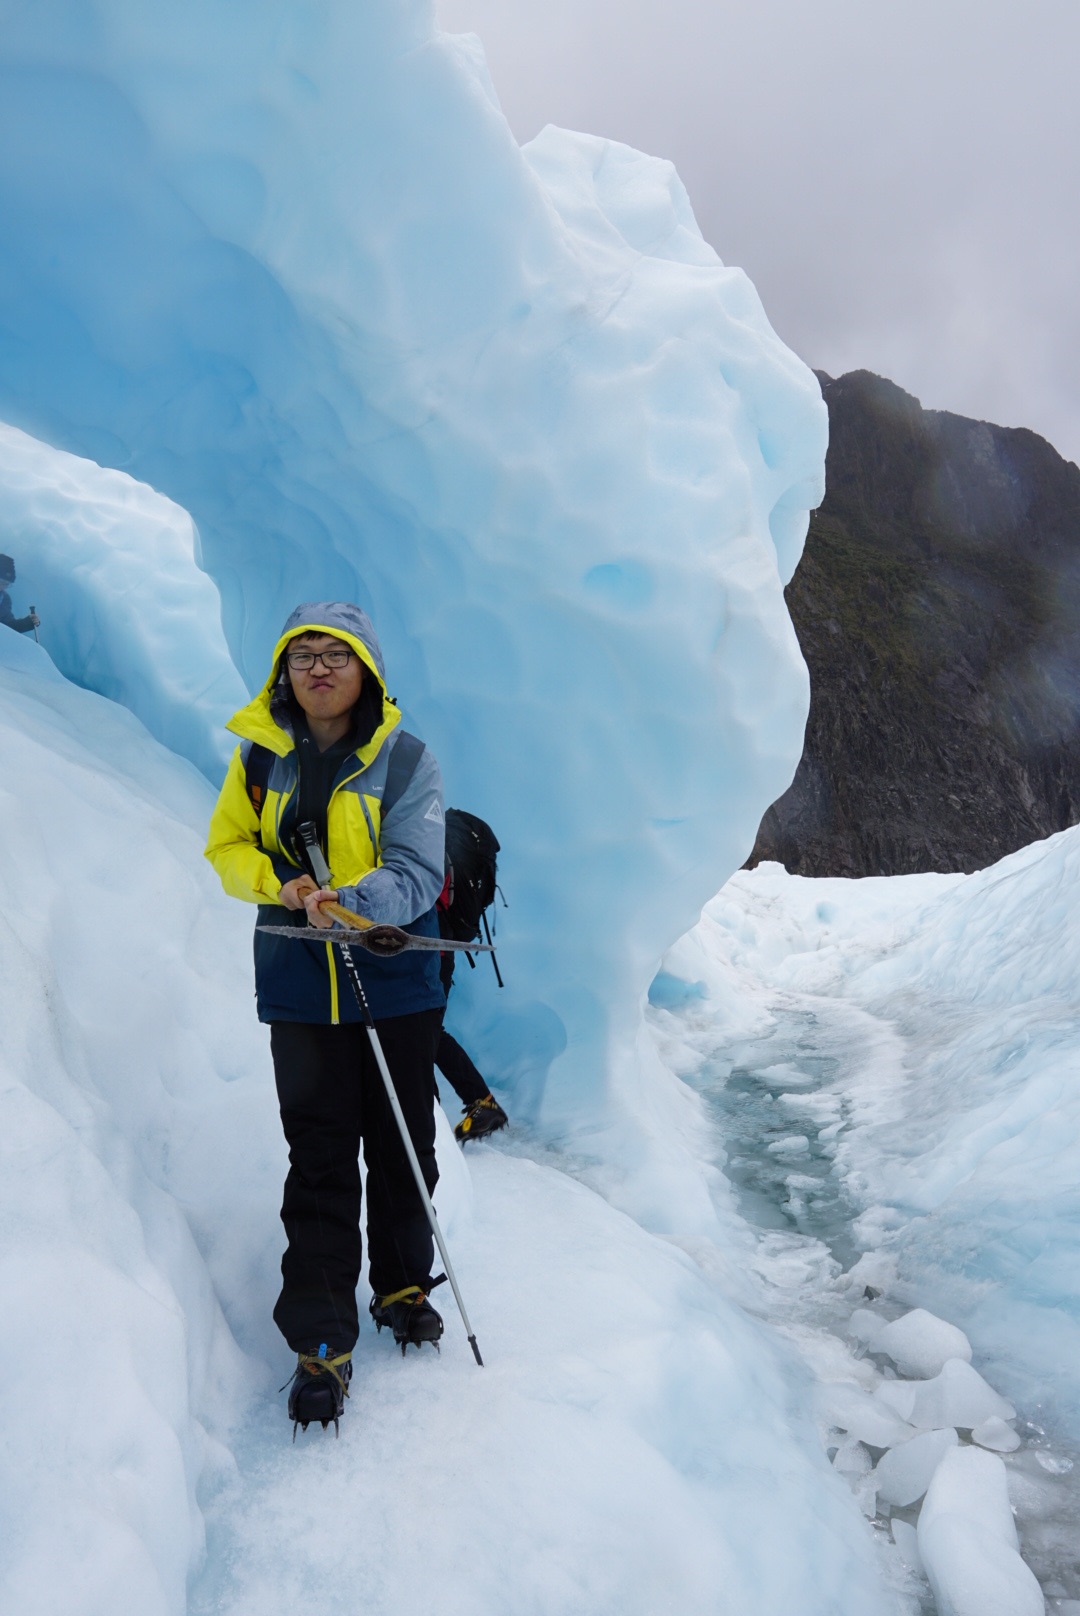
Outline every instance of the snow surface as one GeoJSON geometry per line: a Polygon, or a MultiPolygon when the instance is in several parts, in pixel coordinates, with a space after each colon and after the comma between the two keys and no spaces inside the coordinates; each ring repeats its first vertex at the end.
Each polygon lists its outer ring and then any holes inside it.
{"type": "MultiPolygon", "coordinates": [[[[2,1149],[0,1299],[11,1327],[0,1342],[5,1434],[0,1477],[6,1562],[0,1605],[23,1616],[294,1614],[301,1608],[396,1613],[435,1605],[449,1616],[679,1611],[684,1616],[891,1616],[898,1608],[878,1575],[863,1522],[842,1478],[829,1471],[809,1415],[809,1380],[787,1345],[730,1299],[744,1279],[725,1284],[553,1166],[490,1146],[462,1156],[441,1116],[439,1210],[488,1367],[478,1371],[450,1306],[442,1353],[400,1355],[373,1331],[363,1333],[340,1443],[313,1431],[291,1446],[280,1387],[290,1364],[270,1317],[281,1237],[276,1215],[285,1163],[265,1033],[250,1009],[249,915],[223,895],[199,854],[212,793],[194,768],[159,747],[128,712],[62,680],[39,646],[0,634],[0,891],[2,1149]]],[[[733,1251],[747,1240],[733,1215],[726,1232],[733,1251]]]]}
{"type": "MultiPolygon", "coordinates": [[[[504,843],[506,993],[492,994],[485,976],[459,982],[453,1014],[466,1043],[512,1093],[514,1110],[620,1167],[608,1190],[658,1227],[709,1229],[713,1212],[684,1151],[648,1124],[659,1098],[639,1031],[639,1010],[658,958],[750,849],[762,809],[788,784],[800,751],[808,682],[781,594],[823,486],[826,416],[814,376],[774,336],[751,284],[704,244],[674,169],[612,142],[548,129],[523,153],[498,109],[477,44],[438,33],[429,1],[190,0],[183,7],[123,0],[40,0],[5,10],[0,39],[0,214],[5,218],[0,305],[0,416],[47,443],[127,472],[190,512],[199,532],[200,563],[220,590],[226,639],[249,685],[260,681],[279,626],[298,599],[354,597],[372,613],[407,720],[434,748],[454,801],[489,818],[504,843]]],[[[97,639],[120,644],[120,616],[97,639]]]]}

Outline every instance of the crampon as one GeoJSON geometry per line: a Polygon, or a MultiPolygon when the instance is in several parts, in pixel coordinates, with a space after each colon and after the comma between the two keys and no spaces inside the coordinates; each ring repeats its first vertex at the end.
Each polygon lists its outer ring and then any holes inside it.
{"type": "Polygon", "coordinates": [[[298,1426],[305,1431],[310,1423],[318,1420],[324,1431],[333,1420],[335,1436],[339,1436],[339,1420],[344,1411],[344,1401],[349,1396],[348,1387],[352,1372],[351,1352],[329,1355],[325,1342],[315,1351],[298,1353],[297,1366],[289,1386],[288,1415],[293,1422],[293,1442],[298,1426]]]}
{"type": "Polygon", "coordinates": [[[471,1140],[477,1140],[508,1125],[508,1115],[490,1093],[464,1107],[464,1115],[454,1128],[455,1137],[461,1145],[471,1140]]]}
{"type": "MultiPolygon", "coordinates": [[[[414,1284],[394,1293],[371,1297],[370,1312],[379,1333],[385,1326],[392,1330],[395,1342],[400,1345],[403,1358],[410,1343],[419,1346],[427,1342],[439,1350],[438,1344],[444,1328],[441,1316],[428,1301],[426,1292],[414,1284]]],[[[431,1288],[443,1282],[446,1276],[441,1275],[431,1283],[431,1288]]]]}

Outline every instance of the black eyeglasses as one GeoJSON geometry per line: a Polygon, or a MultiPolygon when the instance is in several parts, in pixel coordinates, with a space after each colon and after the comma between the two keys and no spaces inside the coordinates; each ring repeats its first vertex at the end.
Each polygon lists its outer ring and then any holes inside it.
{"type": "Polygon", "coordinates": [[[316,661],[321,661],[326,669],[339,669],[346,666],[354,654],[350,649],[343,647],[334,647],[321,652],[315,652],[304,650],[287,652],[288,667],[296,671],[306,671],[311,669],[316,661]]]}

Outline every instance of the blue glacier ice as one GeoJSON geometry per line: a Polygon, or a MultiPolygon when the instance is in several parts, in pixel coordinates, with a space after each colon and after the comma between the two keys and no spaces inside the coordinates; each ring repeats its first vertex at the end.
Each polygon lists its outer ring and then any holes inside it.
{"type": "MultiPolygon", "coordinates": [[[[0,418],[52,447],[121,471],[191,514],[199,564],[217,587],[226,642],[248,686],[261,679],[276,630],[296,599],[357,597],[377,621],[395,694],[441,760],[451,800],[489,817],[504,843],[506,993],[475,977],[456,994],[455,1021],[517,1108],[599,1156],[658,1103],[637,1029],[655,962],[749,850],[762,808],[787,784],[799,755],[808,683],[781,594],[822,488],[826,419],[814,377],[773,334],[751,284],[706,246],[672,166],[605,140],[548,129],[521,151],[503,119],[474,41],[439,34],[428,2],[196,0],[180,9],[157,0],[11,0],[0,9],[0,418]]],[[[632,1156],[617,1177],[626,1201],[659,1225],[707,1225],[712,1215],[672,1130],[632,1156]]],[[[119,611],[96,641],[123,638],[119,611]]],[[[202,643],[217,632],[208,603],[202,643]]]]}
{"type": "Polygon", "coordinates": [[[213,781],[220,781],[234,742],[221,727],[245,696],[245,688],[230,657],[221,628],[219,598],[214,585],[197,564],[197,535],[187,512],[122,472],[104,470],[92,461],[56,450],[14,428],[0,424],[0,529],[7,549],[16,552],[20,601],[43,605],[44,617],[38,636],[58,669],[76,683],[127,706],[162,744],[190,759],[213,781]]]}

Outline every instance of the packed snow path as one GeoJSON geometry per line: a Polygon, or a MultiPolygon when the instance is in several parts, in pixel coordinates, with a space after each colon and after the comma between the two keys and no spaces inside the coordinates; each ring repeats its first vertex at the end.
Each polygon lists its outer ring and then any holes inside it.
{"type": "MultiPolygon", "coordinates": [[[[870,1518],[901,1593],[938,1616],[1010,1616],[1035,1611],[1080,1613],[1080,1558],[1075,1550],[1080,1491],[1076,1435],[1058,1386],[1016,1411],[976,1373],[1008,1372],[1021,1387],[1032,1383],[1012,1319],[1012,1359],[1003,1352],[1010,1320],[987,1332],[965,1299],[975,1341],[988,1336],[995,1361],[969,1364],[973,1352],[963,1332],[917,1309],[947,1310],[949,1267],[961,1267],[948,1242],[948,1207],[936,1232],[931,1218],[903,1217],[894,1175],[892,1206],[882,1205],[888,1182],[867,1138],[922,1126],[925,1150],[938,1143],[924,1116],[933,1098],[926,1009],[910,991],[911,976],[894,963],[889,994],[856,992],[857,971],[906,948],[939,918],[932,906],[957,885],[951,878],[916,889],[893,882],[888,902],[853,883],[796,883],[772,870],[738,877],[710,908],[697,933],[673,952],[654,988],[652,1017],[663,1055],[696,1087],[716,1128],[717,1158],[759,1240],[755,1266],[762,1282],[762,1313],[799,1344],[818,1377],[822,1439],[870,1518]],[[920,1283],[919,1252],[930,1241],[937,1283],[920,1283]],[[817,987],[830,983],[836,992],[799,992],[795,957],[817,987]],[[1024,1558],[1037,1574],[1043,1594],[1016,1556],[1013,1513],[1024,1558]],[[834,907],[880,911],[837,923],[834,907]],[[893,1432],[875,1421],[898,1410],[905,1422],[893,1432]],[[854,968],[852,936],[862,930],[862,957],[854,968]],[[919,1575],[925,1558],[936,1598],[919,1575]],[[801,926],[820,903],[819,924],[801,926]]],[[[959,1011],[942,1002],[938,1056],[955,1061],[957,1089],[963,1088],[964,1039],[981,1018],[1005,1045],[1016,1030],[1001,1002],[972,1008],[970,993],[959,1011]]],[[[1072,850],[1048,846],[1040,856],[1031,848],[1005,882],[1028,881],[1030,899],[1053,917],[1038,883],[1057,889],[1056,862],[1072,850]]],[[[1014,1157],[1025,1114],[1022,1073],[1002,1100],[1012,1122],[1014,1157]]],[[[994,1072],[988,1068],[968,1132],[986,1128],[994,1072]]],[[[1071,1147],[1070,1118],[1055,1118],[1062,1151],[1071,1147]]],[[[1058,1009],[1052,1001],[1036,1013],[1052,1026],[1058,1009]]],[[[1020,1311],[1007,1295],[997,1295],[1000,1311],[1020,1311]]]]}

